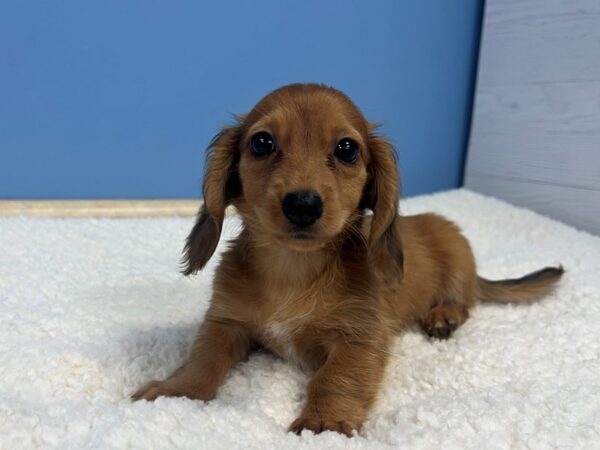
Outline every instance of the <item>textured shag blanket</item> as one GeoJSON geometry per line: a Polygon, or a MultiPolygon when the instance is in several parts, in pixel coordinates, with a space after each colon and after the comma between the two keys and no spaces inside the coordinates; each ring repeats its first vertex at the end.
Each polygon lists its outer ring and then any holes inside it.
{"type": "MultiPolygon", "coordinates": [[[[464,190],[402,200],[402,214],[436,211],[457,222],[473,246],[481,275],[490,278],[516,277],[545,266],[562,263],[567,271],[557,291],[542,301],[529,305],[478,304],[469,320],[447,341],[430,340],[417,328],[397,337],[381,400],[359,434],[351,439],[329,432],[316,436],[307,431],[297,437],[286,430],[301,409],[309,374],[264,352],[255,354],[232,370],[214,401],[207,403],[180,398],[160,398],[154,402],[130,402],[129,395],[147,379],[165,377],[184,360],[207,305],[217,256],[197,277],[185,278],[178,271],[183,241],[192,225],[192,218],[108,219],[0,218],[0,448],[126,448],[253,449],[416,448],[597,448],[600,444],[600,239],[525,210],[464,190]]],[[[232,237],[240,229],[237,217],[227,218],[223,237],[232,237]]]]}

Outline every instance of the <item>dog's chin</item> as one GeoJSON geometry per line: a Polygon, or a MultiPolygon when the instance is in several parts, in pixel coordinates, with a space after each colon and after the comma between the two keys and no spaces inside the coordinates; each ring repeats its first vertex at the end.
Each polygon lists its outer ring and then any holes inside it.
{"type": "Polygon", "coordinates": [[[314,232],[299,230],[295,231],[291,231],[279,236],[279,241],[282,245],[291,250],[302,252],[310,252],[318,250],[326,245],[327,241],[314,232]]]}

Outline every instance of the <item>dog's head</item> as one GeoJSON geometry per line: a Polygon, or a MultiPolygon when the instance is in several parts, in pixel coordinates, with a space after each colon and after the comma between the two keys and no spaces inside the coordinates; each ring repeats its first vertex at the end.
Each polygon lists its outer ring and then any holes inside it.
{"type": "Polygon", "coordinates": [[[296,84],[283,87],[267,95],[247,115],[238,117],[235,125],[223,129],[210,144],[204,183],[204,204],[186,243],[184,274],[191,274],[202,268],[213,254],[219,239],[226,207],[231,203],[237,207],[254,239],[262,243],[284,246],[297,251],[315,251],[352,229],[357,233],[355,223],[366,208],[374,211],[369,234],[363,238],[374,257],[379,257],[384,250],[395,262],[397,276],[402,272],[402,255],[400,242],[394,222],[399,194],[399,179],[393,147],[384,139],[374,133],[375,126],[367,122],[359,110],[348,97],[333,88],[312,84],[296,84]]]}

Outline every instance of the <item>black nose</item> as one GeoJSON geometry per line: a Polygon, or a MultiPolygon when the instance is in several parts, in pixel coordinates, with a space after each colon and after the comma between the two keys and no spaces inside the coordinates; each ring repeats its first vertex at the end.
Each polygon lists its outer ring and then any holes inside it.
{"type": "Polygon", "coordinates": [[[317,193],[309,191],[297,191],[288,193],[284,198],[282,202],[282,208],[285,215],[290,222],[300,227],[304,227],[312,224],[321,217],[323,209],[323,203],[321,198],[317,193]]]}

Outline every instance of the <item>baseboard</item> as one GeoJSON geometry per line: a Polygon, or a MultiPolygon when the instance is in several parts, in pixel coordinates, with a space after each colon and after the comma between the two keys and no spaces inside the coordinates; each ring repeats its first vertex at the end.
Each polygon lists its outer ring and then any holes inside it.
{"type": "Polygon", "coordinates": [[[194,216],[202,203],[202,200],[176,199],[172,200],[0,200],[0,216],[34,216],[57,217],[148,217],[171,216],[194,216]]]}

